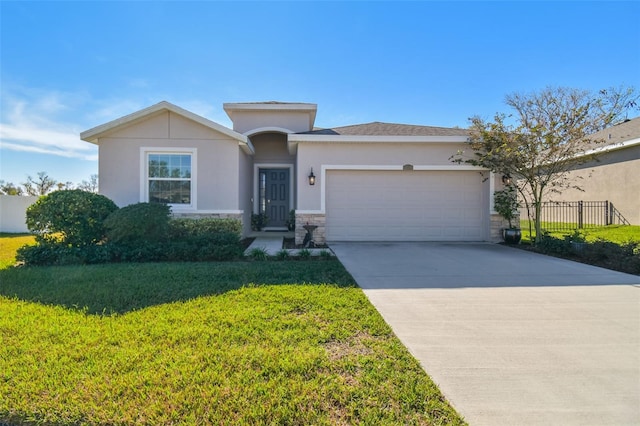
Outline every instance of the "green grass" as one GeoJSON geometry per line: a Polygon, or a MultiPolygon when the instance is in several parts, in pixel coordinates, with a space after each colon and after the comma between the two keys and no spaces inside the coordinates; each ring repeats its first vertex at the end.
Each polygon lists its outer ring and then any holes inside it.
{"type": "MultiPolygon", "coordinates": [[[[640,241],[640,226],[618,225],[604,226],[579,230],[579,232],[587,241],[591,242],[600,239],[611,242],[622,244],[634,241],[640,241]]],[[[529,232],[529,221],[521,221],[522,237],[522,242],[530,242],[532,238],[529,232]]],[[[568,235],[572,235],[575,231],[555,231],[548,234],[558,238],[562,238],[568,235]]],[[[542,228],[551,227],[550,224],[542,223],[542,228]]],[[[532,233],[535,238],[535,228],[532,233]]]]}
{"type": "Polygon", "coordinates": [[[133,264],[27,268],[6,268],[0,271],[0,423],[14,424],[293,424],[459,424],[463,423],[413,357],[407,352],[337,259],[317,261],[133,264]]]}
{"type": "Polygon", "coordinates": [[[20,247],[27,244],[33,244],[35,240],[34,236],[29,234],[16,234],[0,233],[0,269],[3,269],[14,264],[15,262],[15,252],[20,247]]]}

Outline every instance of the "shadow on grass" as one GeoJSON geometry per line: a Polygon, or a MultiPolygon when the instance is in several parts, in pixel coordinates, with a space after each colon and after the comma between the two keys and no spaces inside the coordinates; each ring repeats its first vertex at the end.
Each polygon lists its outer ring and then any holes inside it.
{"type": "Polygon", "coordinates": [[[90,314],[119,314],[156,305],[187,300],[202,296],[221,294],[251,284],[259,285],[296,284],[332,284],[343,287],[356,287],[355,281],[338,260],[240,262],[108,264],[98,265],[50,267],[25,267],[0,270],[0,296],[45,304],[59,305],[67,308],[82,310],[90,314]]]}

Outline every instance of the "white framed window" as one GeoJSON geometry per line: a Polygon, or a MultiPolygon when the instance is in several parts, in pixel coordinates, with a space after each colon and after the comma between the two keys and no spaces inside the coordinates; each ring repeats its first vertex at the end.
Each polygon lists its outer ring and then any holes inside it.
{"type": "Polygon", "coordinates": [[[168,204],[174,209],[196,209],[196,149],[172,148],[141,148],[141,202],[160,203],[168,204]]]}

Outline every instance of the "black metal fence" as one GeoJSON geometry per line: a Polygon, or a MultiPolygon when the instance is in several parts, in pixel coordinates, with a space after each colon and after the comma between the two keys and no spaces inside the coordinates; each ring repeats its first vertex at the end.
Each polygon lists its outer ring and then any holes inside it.
{"type": "MultiPolygon", "coordinates": [[[[583,229],[616,224],[631,225],[615,207],[610,201],[551,201],[542,203],[541,220],[542,224],[542,228],[548,231],[569,231],[577,229],[583,229]]],[[[526,210],[520,218],[527,219],[526,210]]]]}

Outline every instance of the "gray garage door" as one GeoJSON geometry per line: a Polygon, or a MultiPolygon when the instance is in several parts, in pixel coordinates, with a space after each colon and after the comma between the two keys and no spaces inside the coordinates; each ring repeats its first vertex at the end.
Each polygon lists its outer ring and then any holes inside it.
{"type": "Polygon", "coordinates": [[[326,202],[326,235],[328,241],[481,241],[486,239],[485,231],[488,226],[484,207],[482,175],[474,171],[364,171],[328,170],[327,175],[326,202]]]}

